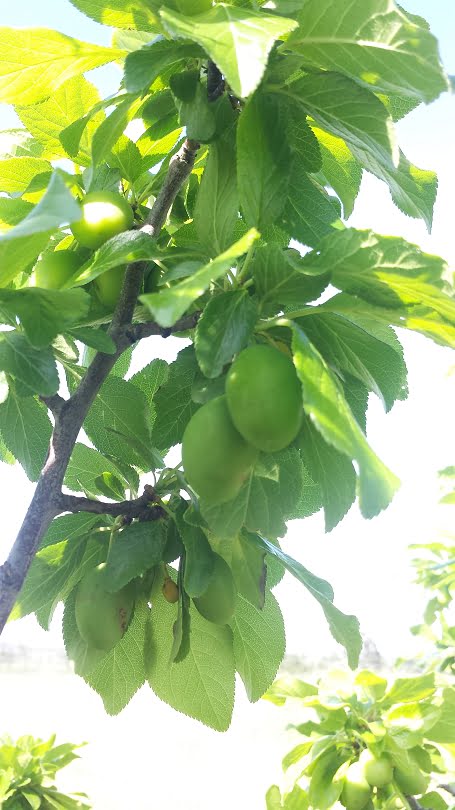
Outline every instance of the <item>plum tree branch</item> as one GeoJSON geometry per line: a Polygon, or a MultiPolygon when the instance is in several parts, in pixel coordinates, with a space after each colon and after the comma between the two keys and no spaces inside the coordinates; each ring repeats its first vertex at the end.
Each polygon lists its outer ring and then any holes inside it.
{"type": "MultiPolygon", "coordinates": [[[[143,337],[155,334],[167,336],[171,330],[164,330],[156,324],[141,324],[136,328],[132,323],[137,297],[140,291],[145,264],[139,261],[128,266],[121,294],[108,331],[116,347],[115,354],[97,353],[75,392],[67,401],[56,394],[45,401],[53,414],[55,422],[47,458],[22,525],[7,559],[0,567],[0,630],[1,634],[26,577],[42,538],[54,517],[66,510],[62,490],[63,480],[72,451],[85,418],[100,388],[119,357],[130,345],[143,337]]],[[[193,141],[186,140],[178,154],[171,159],[168,172],[160,192],[141,230],[152,237],[156,238],[164,224],[174,200],[192,170],[199,145],[193,141]]],[[[195,323],[193,315],[174,325],[172,331],[180,331],[195,323]]],[[[93,502],[87,501],[86,506],[93,502]]]]}
{"type": "Polygon", "coordinates": [[[119,502],[106,502],[65,494],[61,494],[59,500],[59,505],[60,511],[74,513],[83,511],[95,514],[104,514],[116,517],[124,516],[129,519],[137,518],[141,520],[156,520],[166,515],[166,512],[160,506],[153,503],[155,499],[154,492],[152,487],[146,486],[142,495],[136,499],[119,502]]]}

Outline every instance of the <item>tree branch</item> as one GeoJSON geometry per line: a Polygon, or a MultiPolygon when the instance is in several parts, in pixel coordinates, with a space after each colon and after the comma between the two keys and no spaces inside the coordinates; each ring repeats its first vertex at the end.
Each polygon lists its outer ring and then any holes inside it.
{"type": "Polygon", "coordinates": [[[106,502],[65,494],[61,494],[59,501],[59,508],[61,512],[68,512],[75,513],[83,511],[95,514],[106,514],[115,517],[123,516],[128,519],[151,520],[156,520],[167,515],[160,505],[152,505],[155,498],[154,492],[152,487],[146,485],[143,495],[136,499],[119,502],[106,502]]]}
{"type": "MultiPolygon", "coordinates": [[[[22,525],[7,560],[0,568],[0,635],[4,627],[29,570],[41,540],[55,516],[68,509],[62,507],[62,498],[71,496],[63,496],[61,491],[64,477],[71,454],[87,413],[103,383],[118,359],[125,349],[142,337],[155,334],[170,334],[170,330],[163,330],[155,324],[140,324],[137,329],[131,325],[138,294],[141,286],[145,263],[137,262],[128,266],[120,297],[108,332],[116,346],[116,352],[112,355],[97,353],[74,394],[66,401],[57,395],[46,399],[46,403],[54,415],[55,423],[47,459],[22,525]]],[[[173,202],[192,170],[199,145],[193,141],[186,140],[178,154],[171,159],[168,174],[147,219],[141,230],[153,237],[157,236],[165,222],[173,202]]],[[[172,331],[190,328],[191,320],[176,324],[172,331]]]]}

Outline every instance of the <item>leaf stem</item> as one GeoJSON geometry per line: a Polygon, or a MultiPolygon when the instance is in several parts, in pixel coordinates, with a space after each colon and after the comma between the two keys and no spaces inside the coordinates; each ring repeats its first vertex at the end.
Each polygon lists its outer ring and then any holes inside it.
{"type": "Polygon", "coordinates": [[[242,283],[246,276],[248,272],[250,264],[252,260],[255,250],[256,245],[253,243],[248,250],[244,261],[241,269],[236,276],[236,285],[237,287],[242,283]]]}

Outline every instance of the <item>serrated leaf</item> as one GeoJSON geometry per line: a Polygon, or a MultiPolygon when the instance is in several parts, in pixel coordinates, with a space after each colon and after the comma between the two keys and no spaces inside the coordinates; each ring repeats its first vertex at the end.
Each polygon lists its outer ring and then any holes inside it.
{"type": "Polygon", "coordinates": [[[302,384],[303,402],[304,410],[325,439],[340,451],[356,461],[359,469],[358,474],[359,504],[363,517],[372,518],[388,505],[398,486],[398,480],[380,460],[369,446],[364,435],[352,414],[337,380],[319,353],[300,329],[295,327],[293,333],[294,364],[302,384]]]}
{"type": "Polygon", "coordinates": [[[313,480],[319,485],[325,517],[325,528],[327,532],[332,530],[346,514],[356,497],[356,475],[352,462],[332,445],[327,443],[309,419],[305,415],[301,433],[298,438],[298,443],[303,461],[307,468],[313,480]]]}
{"type": "Polygon", "coordinates": [[[209,301],[197,325],[195,337],[195,344],[196,354],[201,370],[207,377],[212,378],[218,377],[226,364],[230,363],[235,355],[246,346],[251,336],[258,317],[258,309],[255,301],[250,297],[246,291],[240,290],[222,293],[209,301]]]}
{"type": "Polygon", "coordinates": [[[192,389],[195,378],[198,372],[198,367],[193,348],[189,346],[178,354],[177,358],[169,367],[169,377],[157,392],[154,401],[156,409],[156,420],[153,427],[152,436],[152,442],[159,450],[165,450],[181,442],[184,430],[191,417],[198,409],[199,405],[192,400],[192,389]]]}
{"type": "Polygon", "coordinates": [[[313,247],[318,245],[322,238],[333,231],[333,226],[340,218],[340,207],[336,198],[331,197],[321,188],[298,166],[294,166],[288,185],[288,199],[281,218],[280,226],[284,228],[290,236],[305,244],[313,247]]]}
{"type": "Polygon", "coordinates": [[[224,137],[210,145],[209,152],[197,198],[194,213],[194,223],[199,240],[209,256],[216,256],[223,252],[232,241],[234,228],[238,217],[238,194],[236,174],[236,162],[235,145],[233,141],[233,133],[227,133],[224,137]]]}
{"type": "Polygon", "coordinates": [[[29,214],[33,208],[33,204],[21,199],[14,199],[6,197],[2,197],[0,200],[0,231],[3,232],[15,226],[29,214]]]}
{"type": "MultiPolygon", "coordinates": [[[[13,157],[0,160],[0,186],[3,192],[11,194],[21,194],[30,188],[34,180],[37,179],[37,190],[46,187],[52,171],[52,167],[49,162],[39,158],[22,156],[20,157],[13,157]]],[[[1,28],[0,30],[0,42],[1,40],[1,28]]]]}
{"type": "Polygon", "coordinates": [[[50,96],[66,81],[75,76],[120,58],[124,55],[122,51],[79,41],[54,30],[41,28],[21,29],[0,28],[0,102],[29,105],[39,102],[50,96]]]}
{"type": "MultiPolygon", "coordinates": [[[[67,153],[59,137],[61,132],[73,122],[88,113],[100,100],[98,92],[94,85],[87,81],[84,76],[80,75],[68,80],[49,98],[39,104],[30,105],[23,107],[19,106],[15,108],[18,115],[24,125],[31,134],[43,147],[42,156],[50,160],[54,160],[67,157],[67,153]]],[[[103,117],[101,113],[101,119],[91,118],[86,127],[80,141],[78,159],[83,165],[88,165],[90,157],[90,142],[94,130],[103,117]]]]}
{"type": "Polygon", "coordinates": [[[285,105],[280,104],[280,97],[257,92],[250,100],[241,114],[237,129],[237,176],[240,204],[246,224],[250,227],[255,226],[262,230],[265,226],[277,222],[286,202],[288,185],[292,171],[290,146],[282,133],[287,130],[289,116],[285,105]]]}
{"type": "Polygon", "coordinates": [[[232,636],[232,630],[227,626],[219,626],[206,621],[194,608],[190,607],[191,621],[191,645],[189,653],[184,660],[169,667],[169,657],[173,642],[172,627],[177,614],[176,606],[168,604],[160,594],[153,600],[153,608],[150,618],[150,633],[146,641],[146,666],[149,683],[156,695],[175,709],[219,731],[227,730],[230,724],[234,700],[234,681],[235,671],[232,636]]]}
{"type": "Polygon", "coordinates": [[[111,337],[106,332],[101,329],[86,327],[76,327],[78,328],[69,329],[68,332],[74,339],[83,343],[89,347],[106,354],[114,354],[116,351],[116,347],[111,337]]]}
{"type": "Polygon", "coordinates": [[[169,40],[162,39],[145,46],[128,54],[125,60],[125,85],[127,92],[133,93],[142,92],[148,89],[163,72],[171,68],[176,71],[185,64],[185,60],[202,55],[200,49],[195,45],[191,43],[177,44],[169,40]]]}
{"type": "Polygon", "coordinates": [[[181,539],[185,549],[184,587],[187,594],[192,598],[197,597],[204,593],[208,586],[213,573],[216,556],[211,547],[206,535],[201,528],[188,524],[181,516],[178,525],[181,539]]]}
{"type": "Polygon", "coordinates": [[[101,452],[126,460],[146,470],[155,467],[150,438],[149,407],[144,393],[130,383],[112,374],[102,386],[84,421],[84,427],[90,439],[101,452]]]}
{"type": "Polygon", "coordinates": [[[393,123],[387,109],[373,93],[361,87],[355,82],[337,73],[326,72],[306,75],[279,91],[297,104],[302,104],[307,113],[321,126],[336,136],[344,139],[350,148],[356,146],[391,169],[398,164],[399,155],[393,123]]]}
{"type": "Polygon", "coordinates": [[[260,246],[256,251],[251,266],[251,271],[255,284],[255,292],[263,303],[275,303],[295,307],[318,298],[329,282],[329,274],[323,274],[316,276],[310,276],[301,271],[301,258],[297,251],[291,250],[284,250],[276,245],[260,246]]]}
{"type": "Polygon", "coordinates": [[[151,261],[164,258],[162,251],[157,248],[156,241],[149,236],[138,231],[130,230],[119,234],[106,241],[78,271],[74,277],[70,278],[65,286],[79,286],[84,285],[106,271],[116,267],[138,261],[151,261]]]}
{"type": "Polygon", "coordinates": [[[437,313],[451,324],[455,324],[455,300],[444,292],[443,277],[446,263],[439,257],[427,254],[399,237],[377,235],[371,231],[346,230],[332,234],[319,247],[318,256],[312,253],[304,257],[303,261],[309,272],[331,271],[333,284],[345,292],[356,295],[376,306],[393,308],[426,307],[437,313]]]}
{"type": "Polygon", "coordinates": [[[25,237],[7,242],[0,242],[0,287],[5,287],[21,272],[29,268],[48,243],[50,234],[48,233],[40,233],[29,237],[25,237]]]}
{"type": "Polygon", "coordinates": [[[443,691],[443,701],[440,710],[440,716],[438,720],[426,733],[426,737],[432,741],[438,743],[455,744],[455,690],[452,688],[445,688],[443,691]]]}
{"type": "Polygon", "coordinates": [[[32,397],[20,398],[11,393],[5,402],[0,405],[0,433],[7,448],[21,464],[26,474],[31,481],[37,481],[46,458],[52,431],[52,426],[44,406],[32,397]]]}
{"type": "Polygon", "coordinates": [[[268,790],[266,796],[266,810],[282,810],[281,793],[279,787],[276,785],[272,785],[268,790]]]}
{"type": "Polygon", "coordinates": [[[81,213],[79,206],[67,188],[59,173],[55,172],[52,176],[48,187],[44,195],[37,205],[31,210],[29,214],[14,227],[0,234],[0,242],[6,242],[39,233],[47,233],[80,219],[81,213]]]}
{"type": "Polygon", "coordinates": [[[285,631],[283,618],[278,603],[272,594],[267,591],[264,607],[260,611],[239,595],[235,613],[231,623],[233,633],[235,665],[243,681],[248,698],[251,703],[259,700],[272,683],[284,656],[285,648],[285,631]]]}
{"type": "Polygon", "coordinates": [[[287,555],[267,539],[255,534],[254,541],[258,546],[277,558],[286,567],[288,571],[300,581],[320,604],[326,617],[331,632],[336,641],[346,648],[349,666],[354,669],[357,665],[362,645],[362,639],[360,635],[358,619],[354,616],[344,614],[333,605],[333,590],[329,583],[312,574],[302,565],[287,555]]]}
{"type": "Polygon", "coordinates": [[[90,687],[96,691],[102,699],[107,715],[118,715],[130,701],[134,695],[145,682],[144,651],[145,630],[150,612],[146,602],[136,601],[133,618],[125,634],[121,640],[84,678],[90,687]]]}
{"type": "Polygon", "coordinates": [[[36,554],[12,614],[12,618],[18,618],[35,611],[39,617],[41,625],[47,629],[58,601],[65,599],[86,572],[95,567],[105,558],[106,550],[95,536],[90,536],[90,529],[94,527],[99,519],[92,516],[92,520],[73,524],[70,534],[63,528],[61,541],[45,545],[36,554]]]}
{"type": "Polygon", "coordinates": [[[294,29],[297,24],[292,20],[246,9],[235,8],[222,2],[197,18],[184,16],[163,7],[160,12],[160,16],[166,28],[173,36],[193,40],[203,47],[228,81],[235,95],[245,98],[252,93],[260,82],[266,66],[269,53],[275,41],[294,29]]]}
{"type": "Polygon", "coordinates": [[[420,676],[404,678],[397,678],[382,699],[383,706],[391,706],[395,703],[403,703],[419,701],[431,697],[434,693],[436,688],[435,681],[435,674],[432,672],[420,676]]]}
{"type": "Polygon", "coordinates": [[[59,385],[57,370],[54,358],[50,349],[43,349],[39,350],[31,346],[27,339],[24,335],[12,331],[0,333],[0,370],[7,372],[29,388],[32,392],[47,396],[54,394],[58,391],[59,385]]]}
{"type": "Polygon", "coordinates": [[[143,391],[150,404],[158,390],[167,382],[169,375],[169,365],[161,359],[154,360],[130,378],[128,382],[132,383],[143,391]]]}
{"type": "Polygon", "coordinates": [[[74,290],[62,291],[41,289],[37,287],[18,290],[10,290],[0,289],[0,304],[5,311],[17,316],[31,345],[38,348],[42,348],[49,345],[57,335],[67,331],[72,326],[88,314],[90,306],[90,297],[84,290],[74,290]]]}
{"type": "Polygon", "coordinates": [[[104,494],[103,490],[97,485],[97,479],[105,473],[108,473],[124,481],[120,468],[116,466],[112,460],[106,458],[94,449],[80,443],[76,443],[72,452],[65,476],[64,482],[67,487],[74,492],[82,492],[91,497],[98,496],[104,494]]]}
{"type": "Polygon", "coordinates": [[[238,592],[242,597],[258,610],[262,610],[264,606],[267,569],[265,562],[265,554],[255,544],[250,542],[247,533],[239,533],[232,541],[230,545],[230,557],[229,562],[238,592]]]}
{"type": "Polygon", "coordinates": [[[337,780],[334,778],[336,773],[343,761],[340,754],[335,750],[331,749],[317,760],[314,768],[311,773],[311,779],[309,789],[309,801],[311,806],[316,810],[328,810],[340,797],[343,787],[343,780],[337,780]]]}
{"type": "Polygon", "coordinates": [[[109,162],[112,167],[117,167],[121,173],[121,176],[127,180],[132,184],[139,178],[143,171],[143,166],[142,157],[138,148],[135,143],[123,134],[112,147],[109,162]]]}
{"type": "Polygon", "coordinates": [[[288,40],[288,46],[304,54],[305,60],[326,70],[333,70],[350,76],[377,91],[413,97],[426,102],[431,101],[447,88],[447,80],[439,59],[437,42],[428,30],[411,22],[402,10],[390,0],[352,0],[347,14],[344,0],[307,0],[298,17],[299,27],[288,40]]]}
{"type": "MultiPolygon", "coordinates": [[[[70,0],[73,6],[90,18],[104,25],[127,30],[132,29],[131,35],[144,36],[147,31],[153,32],[160,31],[159,21],[154,11],[140,0],[131,7],[125,7],[125,0],[70,0]]],[[[124,46],[119,43],[119,48],[124,46]]],[[[149,39],[153,38],[151,33],[149,39]]]]}
{"type": "Polygon", "coordinates": [[[333,135],[318,127],[312,125],[312,129],[318,140],[322,158],[321,175],[338,196],[343,204],[343,214],[345,219],[349,218],[352,213],[355,201],[359,192],[362,178],[362,169],[343,139],[333,135]]]}
{"type": "Polygon", "coordinates": [[[106,589],[112,592],[118,591],[133,579],[161,562],[166,539],[166,525],[163,520],[139,522],[126,527],[120,532],[116,533],[114,540],[110,547],[104,572],[104,580],[106,589]]]}
{"type": "Polygon", "coordinates": [[[143,100],[127,97],[125,100],[120,102],[115,108],[99,125],[93,135],[91,147],[92,164],[95,169],[102,162],[107,160],[111,150],[122,135],[127,125],[134,117],[143,100]]]}
{"type": "Polygon", "coordinates": [[[158,324],[163,327],[171,327],[183,315],[193,302],[203,294],[211,283],[215,281],[226,273],[239,257],[246,253],[259,236],[258,232],[253,228],[238,241],[233,244],[230,248],[192,275],[169,289],[163,289],[158,293],[147,294],[139,296],[139,300],[147,307],[154,316],[158,324]]]}

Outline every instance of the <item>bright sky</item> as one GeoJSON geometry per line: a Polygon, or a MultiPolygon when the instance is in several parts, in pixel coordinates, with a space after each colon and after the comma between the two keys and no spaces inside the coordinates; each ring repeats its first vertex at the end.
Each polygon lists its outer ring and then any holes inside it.
{"type": "MultiPolygon", "coordinates": [[[[385,416],[378,401],[371,400],[368,417],[368,437],[375,450],[402,480],[402,487],[389,509],[373,521],[363,521],[355,507],[331,534],[324,535],[322,514],[291,524],[283,548],[315,573],[328,579],[335,588],[335,602],[341,610],[358,615],[363,631],[389,659],[418,650],[418,642],[408,633],[409,626],[420,621],[425,598],[421,590],[412,585],[409,544],[433,539],[448,507],[437,507],[437,470],[455,462],[453,415],[455,411],[454,380],[446,375],[455,361],[452,353],[415,334],[401,334],[409,370],[410,399],[397,405],[385,416]]],[[[454,266],[453,212],[455,116],[452,98],[446,97],[409,115],[398,127],[400,145],[408,158],[420,167],[435,169],[439,176],[439,190],[432,236],[427,235],[424,225],[401,214],[392,203],[386,187],[371,177],[365,179],[350,225],[405,237],[428,251],[442,255],[454,266]]],[[[309,659],[338,649],[330,636],[319,608],[289,575],[275,592],[285,614],[288,653],[298,653],[309,659]]],[[[20,6],[2,2],[1,24],[53,27],[72,36],[107,45],[110,32],[80,15],[66,0],[22,0],[20,6]]],[[[20,469],[0,465],[0,487],[3,498],[1,553],[4,557],[15,537],[33,489],[20,469]]],[[[448,73],[455,73],[453,0],[404,0],[408,11],[426,16],[440,42],[441,51],[448,73]]],[[[57,618],[51,636],[40,629],[31,618],[8,626],[2,638],[6,641],[42,646],[61,643],[57,618]]],[[[171,360],[182,344],[176,340],[154,339],[137,353],[136,366],[142,366],[155,355],[171,360]]],[[[112,69],[103,68],[89,74],[105,94],[117,86],[112,69]]],[[[0,125],[2,129],[17,125],[13,111],[0,104],[0,125]]]]}

